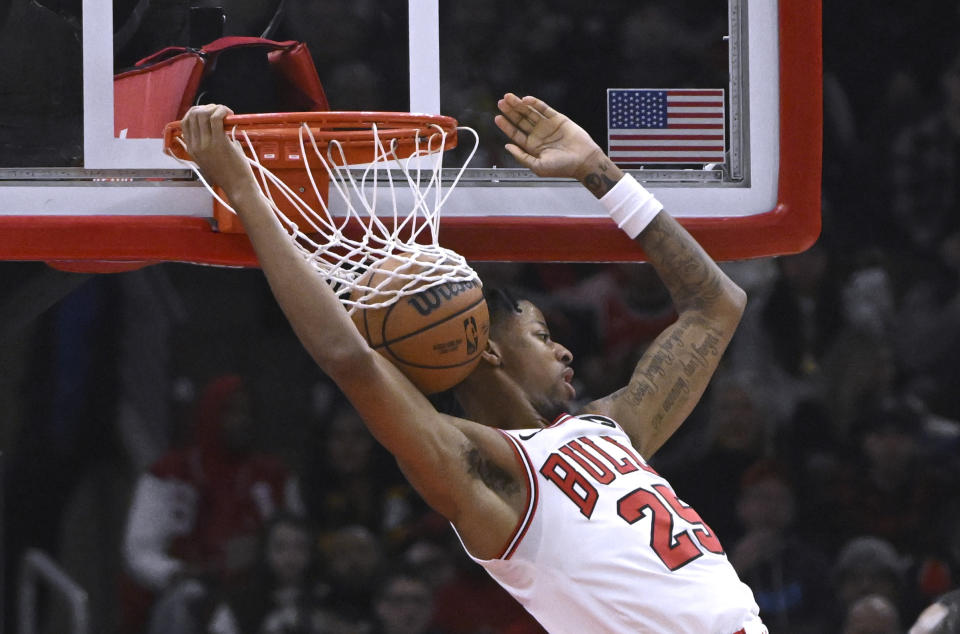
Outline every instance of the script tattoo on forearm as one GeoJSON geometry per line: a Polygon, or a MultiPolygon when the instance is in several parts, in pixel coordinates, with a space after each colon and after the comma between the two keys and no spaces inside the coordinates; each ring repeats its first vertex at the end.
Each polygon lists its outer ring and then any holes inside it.
{"type": "Polygon", "coordinates": [[[658,340],[636,368],[629,385],[622,395],[633,408],[640,408],[647,399],[666,390],[657,411],[652,413],[648,422],[654,430],[659,431],[665,419],[676,409],[685,405],[691,396],[692,383],[698,373],[712,370],[722,353],[722,333],[711,326],[707,320],[695,315],[684,315],[658,340]]]}

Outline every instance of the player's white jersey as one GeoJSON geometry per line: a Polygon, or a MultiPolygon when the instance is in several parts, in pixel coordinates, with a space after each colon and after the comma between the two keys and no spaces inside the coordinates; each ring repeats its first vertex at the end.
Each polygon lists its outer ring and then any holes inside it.
{"type": "Polygon", "coordinates": [[[695,511],[677,498],[670,486],[636,453],[624,431],[611,419],[597,415],[563,416],[548,428],[503,432],[513,445],[528,474],[530,494],[526,512],[501,557],[490,560],[475,559],[551,633],[689,633],[704,634],[765,633],[751,589],[740,581],[716,537],[695,511]]]}

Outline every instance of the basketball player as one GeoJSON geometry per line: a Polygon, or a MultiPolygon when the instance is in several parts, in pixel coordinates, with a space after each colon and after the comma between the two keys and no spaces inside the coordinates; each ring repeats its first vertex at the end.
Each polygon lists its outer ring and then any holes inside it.
{"type": "Polygon", "coordinates": [[[500,101],[496,124],[512,141],[505,147],[522,164],[542,176],[578,178],[609,210],[615,221],[639,243],[670,292],[679,316],[644,353],[628,385],[570,415],[566,404],[574,400],[570,352],[552,338],[541,311],[529,301],[490,301],[491,337],[477,368],[454,391],[470,421],[441,414],[391,363],[367,345],[334,294],[295,249],[266,202],[237,144],[224,137],[222,122],[229,110],[219,105],[193,108],[183,120],[183,137],[202,172],[225,190],[241,217],[274,294],[306,349],[352,402],[373,434],[396,458],[405,475],[426,501],[452,523],[465,549],[551,632],[765,634],[751,590],[739,580],[715,535],[694,510],[683,503],[646,461],[667,441],[700,399],[742,315],[746,296],[645,189],[613,164],[582,128],[538,99],[507,94],[500,101]]]}

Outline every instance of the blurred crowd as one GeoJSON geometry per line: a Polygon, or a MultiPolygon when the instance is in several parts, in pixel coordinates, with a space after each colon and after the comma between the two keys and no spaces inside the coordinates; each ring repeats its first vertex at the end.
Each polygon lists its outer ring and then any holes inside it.
{"type": "MultiPolygon", "coordinates": [[[[465,554],[444,521],[426,508],[326,379],[308,367],[259,278],[234,272],[261,311],[244,323],[244,304],[223,276],[158,267],[156,271],[92,280],[43,317],[27,343],[8,346],[7,372],[24,386],[10,414],[22,425],[4,430],[7,558],[11,563],[30,544],[52,551],[73,572],[97,568],[96,554],[106,557],[102,572],[89,572],[112,607],[99,617],[122,634],[330,634],[349,633],[519,634],[541,631],[465,554]],[[184,326],[196,302],[218,292],[228,295],[215,327],[184,326]],[[82,475],[92,473],[94,509],[72,506],[82,475]],[[193,351],[195,380],[175,381],[170,368],[189,374],[173,349],[193,351]],[[286,363],[296,369],[287,383],[271,373],[286,363]],[[234,363],[217,368],[211,344],[234,363]]],[[[957,589],[960,569],[960,256],[960,54],[955,38],[960,12],[957,2],[915,2],[905,16],[899,3],[853,0],[824,6],[824,107],[823,236],[801,254],[722,265],[751,298],[740,329],[700,407],[651,462],[716,531],[735,567],[753,591],[773,633],[893,634],[906,632],[924,609],[957,589]]],[[[612,54],[640,60],[617,78],[596,75],[603,84],[658,85],[654,72],[702,84],[727,71],[685,57],[695,44],[726,25],[695,2],[647,4],[623,17],[573,2],[522,4],[473,0],[445,8],[446,25],[461,36],[457,60],[445,55],[441,72],[463,84],[448,104],[481,131],[489,161],[497,164],[498,136],[482,121],[504,89],[535,92],[579,119],[578,87],[562,81],[569,68],[551,68],[524,85],[558,42],[609,44],[566,52],[585,65],[612,54]],[[525,38],[535,55],[516,65],[486,39],[500,24],[505,38],[525,38]],[[698,16],[684,24],[673,15],[698,16]]],[[[625,384],[639,355],[674,315],[667,293],[648,266],[633,264],[476,264],[486,284],[522,288],[545,308],[554,337],[572,350],[579,398],[587,402],[625,384]]],[[[394,97],[408,93],[387,82],[406,57],[405,39],[389,35],[405,25],[405,2],[290,2],[286,19],[271,35],[308,41],[334,108],[405,109],[394,97]],[[302,28],[316,19],[338,25],[321,37],[302,28]]],[[[117,2],[114,19],[131,33],[116,46],[121,67],[157,47],[131,22],[130,3],[117,2]]],[[[151,11],[178,15],[176,2],[154,2],[151,11]]],[[[35,4],[69,17],[71,2],[35,4]]],[[[74,138],[54,161],[77,161],[74,138]]],[[[57,105],[55,95],[41,104],[43,113],[57,105]]]]}
{"type": "Polygon", "coordinates": [[[257,426],[245,380],[235,374],[216,377],[201,393],[185,439],[137,478],[122,543],[125,578],[120,585],[120,634],[351,634],[503,631],[517,633],[541,631],[522,609],[461,555],[447,524],[420,502],[383,449],[376,444],[351,406],[336,395],[308,439],[300,469],[286,466],[279,455],[264,451],[255,444],[257,426]]]}

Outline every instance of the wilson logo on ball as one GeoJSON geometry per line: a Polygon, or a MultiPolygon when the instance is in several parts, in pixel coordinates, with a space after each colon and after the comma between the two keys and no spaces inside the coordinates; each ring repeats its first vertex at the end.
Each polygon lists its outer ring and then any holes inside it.
{"type": "Polygon", "coordinates": [[[426,316],[441,306],[445,302],[459,295],[464,292],[477,287],[476,282],[471,281],[452,283],[448,282],[421,292],[406,299],[407,303],[411,306],[421,315],[426,316]]]}
{"type": "Polygon", "coordinates": [[[424,274],[438,259],[434,256],[422,256],[424,261],[406,265],[401,258],[388,258],[371,266],[358,283],[358,287],[368,289],[367,301],[371,303],[387,300],[392,293],[402,289],[405,293],[399,300],[378,308],[364,308],[354,311],[351,317],[368,344],[396,367],[419,389],[426,394],[434,394],[451,388],[466,378],[480,361],[480,355],[486,346],[489,333],[489,314],[479,280],[474,278],[451,279],[428,289],[415,279],[411,284],[409,277],[424,274]],[[393,274],[403,264],[404,276],[393,274]]]}

